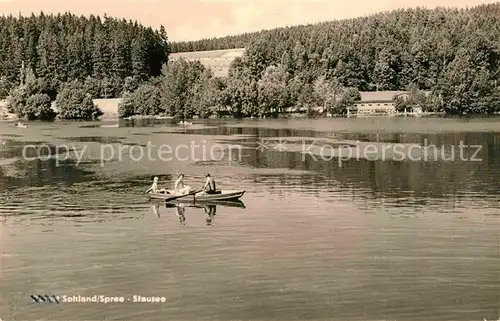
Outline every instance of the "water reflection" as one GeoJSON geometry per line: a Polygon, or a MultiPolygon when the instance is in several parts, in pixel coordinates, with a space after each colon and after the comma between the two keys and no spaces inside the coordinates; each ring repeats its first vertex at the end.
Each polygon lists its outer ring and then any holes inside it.
{"type": "Polygon", "coordinates": [[[57,155],[63,156],[70,152],[74,152],[75,149],[64,146],[57,146],[50,144],[39,142],[20,142],[12,140],[1,140],[0,151],[0,160],[7,159],[21,158],[26,159],[34,159],[32,158],[46,159],[52,156],[57,155]]]}
{"type": "MultiPolygon", "coordinates": [[[[218,210],[218,206],[222,207],[233,208],[238,208],[245,209],[246,207],[242,201],[237,200],[235,201],[215,201],[211,202],[179,201],[165,202],[165,209],[174,209],[176,215],[179,221],[182,225],[186,225],[186,213],[192,209],[194,209],[193,213],[194,212],[200,212],[202,209],[205,216],[205,221],[207,226],[213,226],[213,222],[218,210]]],[[[155,202],[151,205],[151,209],[157,218],[161,218],[161,206],[159,202],[155,202]]]]}
{"type": "MultiPolygon", "coordinates": [[[[415,160],[409,159],[401,161],[381,157],[370,159],[355,156],[347,159],[323,155],[308,154],[310,139],[305,136],[301,139],[294,141],[284,136],[285,146],[282,151],[272,148],[258,150],[259,142],[264,137],[276,137],[277,130],[259,128],[259,136],[222,140],[223,143],[243,145],[240,156],[232,161],[246,167],[303,170],[317,172],[324,181],[334,181],[343,187],[353,187],[359,190],[371,190],[371,194],[375,197],[398,198],[404,193],[409,193],[416,197],[431,199],[445,199],[467,195],[481,194],[483,198],[495,201],[500,191],[500,134],[496,133],[413,134],[385,134],[378,137],[379,141],[400,142],[407,144],[444,146],[447,157],[452,146],[456,147],[455,160],[443,159],[415,160]],[[480,146],[465,148],[462,160],[459,148],[460,144],[467,146],[480,146]]],[[[376,142],[377,138],[367,134],[346,134],[345,138],[376,142]]],[[[336,150],[342,144],[333,141],[326,144],[336,150]]]]}
{"type": "Polygon", "coordinates": [[[217,209],[216,205],[205,205],[204,207],[206,215],[206,222],[208,226],[212,226],[212,222],[215,215],[216,215],[216,211],[217,209]]]}
{"type": "Polygon", "coordinates": [[[268,137],[327,137],[331,135],[327,132],[320,131],[316,130],[283,128],[279,129],[259,127],[212,127],[208,128],[186,129],[187,134],[218,136],[238,136],[257,137],[261,138],[268,137]]]}
{"type": "Polygon", "coordinates": [[[103,144],[121,144],[123,139],[126,139],[126,137],[122,137],[100,136],[82,136],[80,137],[59,137],[59,139],[62,139],[67,141],[80,142],[93,142],[103,144]]]}
{"type": "Polygon", "coordinates": [[[118,124],[119,127],[152,127],[160,125],[173,125],[177,124],[175,119],[170,119],[166,118],[164,119],[137,119],[129,120],[121,119],[118,124]]]}
{"type": "MultiPolygon", "coordinates": [[[[167,202],[166,204],[165,202],[165,207],[168,209],[174,208],[175,209],[175,213],[178,218],[180,223],[183,225],[185,224],[186,220],[185,214],[186,210],[185,205],[180,203],[176,203],[176,204],[167,202]]],[[[161,204],[157,203],[153,205],[152,204],[152,209],[155,214],[159,219],[160,217],[160,205],[161,204]]]]}
{"type": "MultiPolygon", "coordinates": [[[[462,139],[485,146],[482,163],[438,162],[345,161],[341,168],[336,161],[315,161],[310,157],[303,160],[300,152],[271,150],[261,152],[249,147],[240,164],[221,168],[219,163],[205,163],[230,185],[249,191],[245,199],[251,209],[248,216],[238,213],[238,208],[246,208],[242,202],[147,202],[144,191],[162,170],[149,167],[144,172],[123,162],[124,171],[111,175],[95,176],[83,174],[68,161],[57,167],[53,160],[42,162],[9,161],[0,165],[0,187],[15,187],[0,193],[0,226],[2,230],[2,288],[8,319],[29,320],[41,316],[43,305],[28,306],[26,289],[35,288],[50,292],[92,293],[97,286],[105,293],[146,293],[168,295],[168,302],[153,309],[146,305],[122,305],[110,308],[84,305],[71,305],[56,313],[59,319],[99,319],[200,320],[200,310],[224,320],[239,315],[241,319],[261,319],[280,312],[276,320],[305,319],[328,320],[333,314],[346,321],[361,311],[371,320],[465,320],[497,318],[499,285],[498,232],[498,201],[500,146],[498,133],[385,135],[359,134],[359,138],[371,141],[419,141],[428,137],[448,144],[462,139]],[[308,173],[294,173],[280,168],[307,169],[308,173]],[[254,170],[250,167],[267,167],[274,170],[254,170]],[[150,219],[137,219],[136,212],[150,219]]],[[[274,138],[280,135],[308,136],[306,132],[255,129],[228,129],[228,133],[255,133],[274,138]]],[[[160,181],[171,181],[186,168],[170,162],[163,171],[174,173],[160,181]]],[[[189,175],[199,175],[206,169],[194,166],[189,175]]],[[[247,139],[255,142],[257,136],[247,139]]]]}
{"type": "Polygon", "coordinates": [[[77,166],[75,161],[71,160],[59,160],[53,159],[43,160],[38,159],[31,161],[16,161],[8,165],[0,166],[0,187],[4,189],[17,189],[21,187],[41,187],[47,185],[59,185],[57,184],[71,185],[82,182],[88,181],[93,179],[93,172],[81,168],[77,166]]]}
{"type": "Polygon", "coordinates": [[[178,217],[181,224],[185,224],[186,220],[185,215],[185,206],[181,204],[178,204],[176,207],[176,213],[178,217]]]}
{"type": "Polygon", "coordinates": [[[152,207],[152,210],[155,214],[157,217],[158,218],[160,218],[160,205],[156,203],[157,204],[152,204],[151,209],[152,207]]]}

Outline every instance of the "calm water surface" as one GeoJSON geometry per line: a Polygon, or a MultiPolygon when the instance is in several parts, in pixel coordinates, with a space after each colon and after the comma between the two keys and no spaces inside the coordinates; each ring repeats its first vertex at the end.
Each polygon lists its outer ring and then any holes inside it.
{"type": "Polygon", "coordinates": [[[31,124],[24,130],[7,123],[0,123],[1,320],[410,320],[496,320],[500,314],[500,119],[455,120],[451,119],[372,119],[291,120],[196,123],[185,128],[162,121],[122,122],[118,128],[102,128],[96,123],[31,124]],[[179,172],[186,173],[187,184],[198,188],[206,172],[213,172],[221,189],[246,189],[241,204],[186,204],[182,207],[167,207],[164,203],[150,202],[144,194],[155,174],[160,176],[161,184],[170,187],[179,172]],[[150,144],[178,146],[192,142],[218,152],[220,157],[208,157],[201,147],[183,160],[138,159],[130,150],[137,152],[150,144]],[[433,143],[448,160],[396,160],[393,154],[381,155],[379,147],[397,144],[405,149],[433,143]],[[30,294],[124,296],[126,302],[111,304],[89,303],[33,304],[30,294]],[[375,146],[369,157],[337,158],[358,146],[375,146]],[[166,297],[166,303],[136,303],[126,300],[134,295],[166,297]],[[460,144],[481,146],[464,150],[462,160],[458,150],[451,161],[453,147],[460,144]],[[328,159],[317,158],[322,145],[327,153],[328,159]],[[102,151],[109,147],[114,153],[102,160],[102,151]],[[302,153],[315,140],[310,154],[302,153]],[[218,147],[232,145],[231,153],[218,147]]]}

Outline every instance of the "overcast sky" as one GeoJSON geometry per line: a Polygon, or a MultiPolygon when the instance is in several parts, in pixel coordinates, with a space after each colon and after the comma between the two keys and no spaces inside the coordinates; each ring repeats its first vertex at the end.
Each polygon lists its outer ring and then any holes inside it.
{"type": "Polygon", "coordinates": [[[498,2],[493,0],[264,0],[133,0],[0,0],[0,13],[18,15],[18,14],[29,15],[33,12],[55,13],[68,11],[80,15],[96,14],[101,16],[105,13],[109,16],[137,20],[142,24],[157,28],[163,24],[167,31],[170,40],[175,41],[196,39],[221,36],[277,27],[356,17],[394,9],[421,6],[432,8],[437,6],[470,7],[482,4],[498,2]]]}

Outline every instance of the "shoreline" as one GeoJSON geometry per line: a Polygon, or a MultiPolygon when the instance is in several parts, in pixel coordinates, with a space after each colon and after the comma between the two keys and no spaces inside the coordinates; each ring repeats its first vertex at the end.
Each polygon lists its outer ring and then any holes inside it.
{"type": "MultiPolygon", "coordinates": [[[[465,119],[470,118],[483,118],[500,117],[500,113],[491,114],[463,115],[448,115],[444,113],[424,113],[420,114],[397,114],[383,115],[379,114],[369,115],[341,115],[313,116],[309,117],[306,115],[280,115],[276,117],[234,117],[230,116],[203,118],[190,118],[184,119],[184,121],[203,120],[201,121],[212,120],[252,120],[256,121],[263,120],[275,120],[298,119],[308,119],[312,120],[327,119],[351,119],[356,118],[360,119],[369,118],[376,118],[380,119],[385,118],[413,118],[417,119],[424,118],[461,118],[465,119]]],[[[104,117],[96,120],[62,119],[55,119],[54,121],[46,123],[71,122],[100,122],[104,123],[126,121],[153,120],[179,120],[181,119],[173,116],[133,116],[122,118],[116,117],[104,117]]],[[[0,118],[0,123],[12,123],[22,121],[15,115],[10,115],[5,118],[0,118]]],[[[31,121],[22,120],[25,123],[44,123],[46,122],[37,120],[31,121]]]]}
{"type": "MultiPolygon", "coordinates": [[[[500,111],[493,114],[449,115],[444,112],[423,112],[419,113],[413,112],[408,112],[361,114],[354,113],[342,115],[316,113],[309,115],[305,112],[285,112],[273,117],[234,117],[229,115],[215,116],[211,116],[206,119],[218,120],[231,119],[253,119],[257,120],[270,119],[302,119],[307,118],[311,119],[334,118],[373,118],[412,117],[416,118],[427,117],[457,117],[461,118],[494,117],[500,115],[500,111]]],[[[180,117],[160,115],[135,115],[123,118],[120,118],[118,114],[118,106],[123,98],[113,98],[109,99],[94,99],[94,103],[105,113],[99,119],[93,121],[114,122],[124,120],[132,121],[135,120],[182,120],[180,117]]],[[[6,99],[0,99],[0,122],[12,122],[22,120],[16,115],[8,112],[5,107],[6,103],[6,99]]],[[[184,119],[189,121],[202,118],[196,116],[184,119]]],[[[56,119],[55,121],[60,121],[56,119]]]]}
{"type": "Polygon", "coordinates": [[[158,120],[171,119],[175,119],[175,117],[174,116],[170,116],[152,115],[135,115],[133,116],[126,117],[124,118],[119,118],[118,116],[117,120],[138,120],[151,119],[158,120]]]}

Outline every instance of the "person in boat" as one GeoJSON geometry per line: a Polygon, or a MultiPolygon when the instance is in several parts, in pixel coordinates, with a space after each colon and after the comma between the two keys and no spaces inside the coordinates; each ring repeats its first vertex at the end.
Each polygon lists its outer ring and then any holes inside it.
{"type": "Polygon", "coordinates": [[[217,194],[216,183],[209,173],[206,176],[206,180],[205,184],[201,190],[207,194],[217,194]]]}
{"type": "Polygon", "coordinates": [[[152,186],[146,191],[146,193],[150,193],[150,192],[154,193],[158,193],[159,189],[158,191],[158,177],[154,177],[152,186]]]}
{"type": "Polygon", "coordinates": [[[180,174],[177,180],[175,181],[174,190],[177,194],[182,195],[187,194],[189,193],[191,189],[189,186],[185,185],[183,180],[184,178],[184,174],[180,174]]]}

